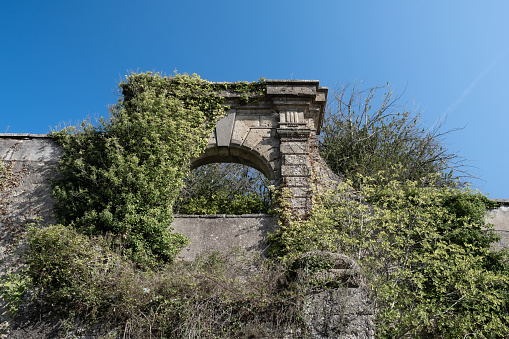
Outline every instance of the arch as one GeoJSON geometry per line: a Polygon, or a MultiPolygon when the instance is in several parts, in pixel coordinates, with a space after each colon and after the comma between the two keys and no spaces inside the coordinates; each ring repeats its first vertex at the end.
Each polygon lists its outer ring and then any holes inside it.
{"type": "Polygon", "coordinates": [[[191,169],[197,168],[203,165],[214,163],[237,163],[249,166],[257,170],[266,176],[271,182],[275,182],[280,179],[276,174],[276,172],[272,165],[266,157],[266,156],[246,147],[233,145],[229,147],[222,146],[213,146],[209,147],[197,158],[191,160],[191,169]]]}
{"type": "Polygon", "coordinates": [[[328,88],[320,87],[318,81],[308,80],[265,80],[265,93],[251,93],[248,101],[239,99],[242,94],[234,90],[235,83],[222,83],[227,90],[220,93],[225,99],[225,104],[228,108],[226,115],[216,123],[215,130],[210,135],[206,149],[199,157],[191,160],[191,169],[210,163],[238,163],[250,166],[265,175],[273,185],[288,187],[292,197],[290,203],[296,214],[305,214],[311,208],[311,177],[318,158],[316,143],[323,119],[328,88]]]}

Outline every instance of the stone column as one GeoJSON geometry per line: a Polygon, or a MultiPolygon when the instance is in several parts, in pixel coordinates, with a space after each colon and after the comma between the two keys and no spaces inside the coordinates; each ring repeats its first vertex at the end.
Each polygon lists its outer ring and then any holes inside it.
{"type": "Polygon", "coordinates": [[[280,153],[282,162],[281,169],[281,176],[283,180],[283,186],[287,187],[291,193],[291,204],[297,215],[303,215],[311,208],[311,204],[309,191],[310,185],[311,168],[309,158],[309,139],[311,134],[311,130],[304,118],[305,111],[294,109],[283,109],[279,111],[280,120],[277,130],[277,134],[280,139],[280,153]]]}

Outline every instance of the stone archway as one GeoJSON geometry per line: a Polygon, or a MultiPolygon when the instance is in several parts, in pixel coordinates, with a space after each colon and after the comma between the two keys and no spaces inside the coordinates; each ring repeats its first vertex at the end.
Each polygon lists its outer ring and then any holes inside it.
{"type": "Polygon", "coordinates": [[[297,213],[304,213],[310,209],[310,196],[311,176],[316,163],[321,163],[317,150],[317,138],[324,118],[327,95],[327,88],[319,86],[319,81],[309,80],[266,80],[266,94],[244,104],[238,104],[240,94],[232,90],[221,93],[226,99],[226,104],[230,107],[226,116],[217,122],[215,130],[210,137],[205,152],[191,162],[193,168],[209,163],[220,162],[235,162],[248,165],[260,171],[275,185],[281,185],[289,188],[292,194],[291,204],[297,213]]]}

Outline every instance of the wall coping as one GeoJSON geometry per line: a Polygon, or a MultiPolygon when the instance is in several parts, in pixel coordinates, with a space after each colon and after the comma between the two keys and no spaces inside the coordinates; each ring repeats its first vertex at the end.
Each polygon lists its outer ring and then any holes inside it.
{"type": "Polygon", "coordinates": [[[265,214],[259,213],[261,214],[248,214],[236,215],[220,214],[198,215],[188,215],[176,214],[175,213],[174,218],[205,218],[209,219],[220,218],[256,218],[271,217],[275,217],[274,215],[270,214],[265,214]]]}
{"type": "MultiPolygon", "coordinates": [[[[265,83],[274,83],[295,84],[319,84],[319,80],[312,80],[306,79],[308,80],[290,79],[266,79],[262,81],[265,83]]],[[[234,82],[222,81],[224,82],[219,81],[215,81],[210,83],[219,85],[223,84],[232,85],[239,84],[239,82],[234,82]]]]}
{"type": "Polygon", "coordinates": [[[51,138],[50,134],[40,134],[22,133],[0,133],[0,138],[3,139],[26,139],[45,138],[51,138]]]}
{"type": "Polygon", "coordinates": [[[504,206],[509,206],[509,199],[489,199],[495,202],[500,203],[504,206]]]}

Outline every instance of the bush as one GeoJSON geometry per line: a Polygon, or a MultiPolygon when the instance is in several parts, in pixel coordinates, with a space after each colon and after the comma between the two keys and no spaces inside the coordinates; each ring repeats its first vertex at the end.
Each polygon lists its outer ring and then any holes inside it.
{"type": "Polygon", "coordinates": [[[298,295],[279,288],[279,281],[285,273],[285,268],[260,257],[248,257],[242,251],[223,254],[215,252],[205,254],[191,263],[177,262],[155,270],[140,270],[112,250],[106,239],[98,237],[89,238],[69,228],[58,225],[43,229],[32,229],[29,234],[30,249],[27,258],[27,275],[39,290],[39,295],[65,315],[71,317],[77,317],[90,323],[100,321],[103,325],[116,328],[118,333],[131,338],[162,337],[166,338],[201,337],[229,338],[234,337],[256,337],[267,336],[282,337],[303,327],[299,319],[300,305],[298,295]]]}
{"type": "Polygon", "coordinates": [[[189,240],[180,234],[172,233],[170,225],[173,220],[173,205],[179,194],[189,170],[190,159],[199,155],[203,150],[217,119],[224,114],[223,99],[218,96],[212,85],[196,76],[178,75],[169,78],[149,73],[130,75],[125,83],[120,84],[123,96],[113,109],[109,122],[101,120],[97,126],[85,121],[80,127],[70,127],[51,135],[63,147],[64,153],[59,164],[60,178],[54,182],[53,194],[57,200],[55,211],[61,224],[74,226],[83,233],[93,235],[109,233],[117,237],[129,257],[141,265],[153,265],[157,262],[172,260],[189,240]]]}
{"type": "Polygon", "coordinates": [[[332,170],[341,177],[350,179],[355,189],[359,189],[358,174],[375,178],[380,172],[385,174],[378,178],[380,184],[384,184],[383,178],[394,177],[401,181],[409,180],[426,182],[428,174],[442,173],[441,181],[434,184],[447,185],[453,183],[455,178],[460,175],[467,175],[462,165],[463,159],[456,154],[449,152],[442,142],[443,138],[452,131],[441,131],[440,125],[427,130],[420,124],[420,113],[408,111],[398,103],[400,98],[393,94],[389,86],[361,89],[359,85],[344,87],[336,91],[329,101],[328,111],[322,129],[323,136],[320,145],[320,153],[332,170]],[[380,97],[380,103],[374,106],[373,102],[380,97]],[[386,91],[382,95],[378,94],[382,90],[386,91]]]}
{"type": "Polygon", "coordinates": [[[211,164],[202,166],[192,171],[185,181],[186,183],[179,196],[174,207],[175,213],[188,214],[248,214],[267,213],[270,207],[269,182],[265,176],[256,170],[248,166],[234,163],[224,163],[220,164],[211,164]]]}
{"type": "MultiPolygon", "coordinates": [[[[294,220],[283,211],[281,227],[268,237],[272,245],[272,255],[284,258],[293,258],[304,252],[315,251],[328,251],[347,254],[359,263],[371,292],[371,297],[377,309],[377,335],[384,338],[407,337],[461,337],[468,334],[474,337],[504,337],[509,331],[509,278],[506,252],[496,252],[490,248],[490,244],[498,239],[484,219],[484,211],[493,204],[482,195],[471,190],[436,186],[430,174],[428,186],[423,187],[420,182],[395,180],[391,178],[383,178],[387,185],[379,185],[381,174],[374,179],[363,177],[358,178],[361,189],[356,196],[350,188],[350,182],[341,183],[337,190],[315,197],[315,203],[308,220],[294,220]]],[[[441,177],[436,174],[438,183],[441,177]]]]}

